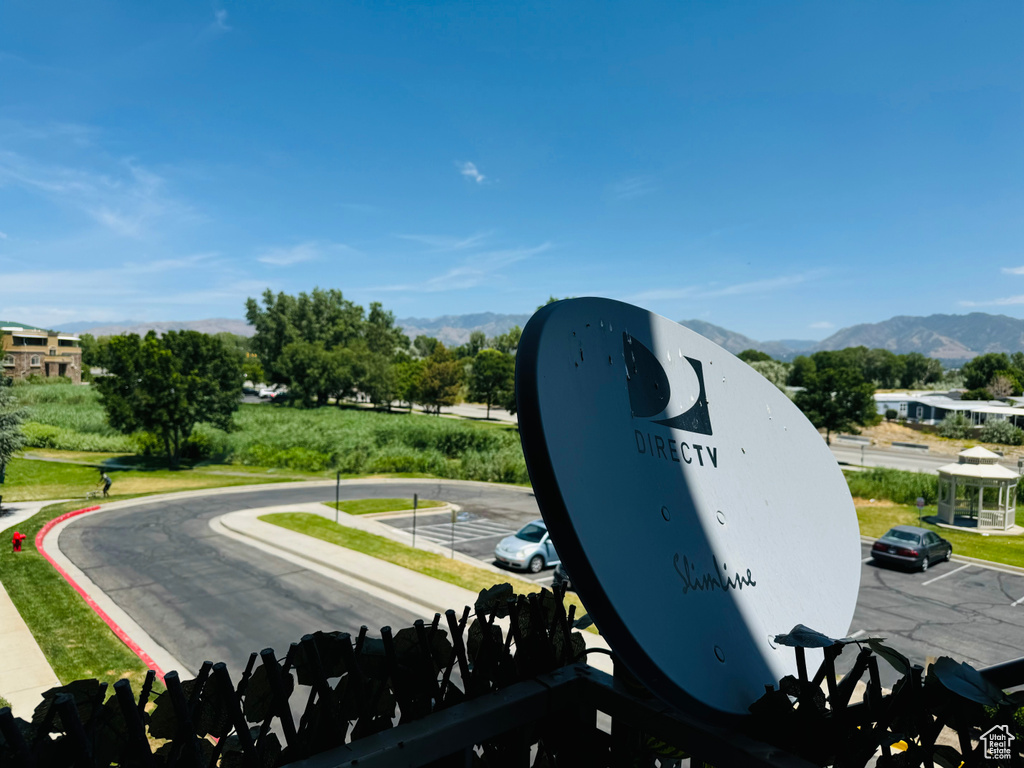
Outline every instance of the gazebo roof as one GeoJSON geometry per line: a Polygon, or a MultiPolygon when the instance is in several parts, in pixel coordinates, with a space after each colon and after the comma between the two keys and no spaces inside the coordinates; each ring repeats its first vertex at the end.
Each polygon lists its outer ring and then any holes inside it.
{"type": "Polygon", "coordinates": [[[977,446],[972,448],[961,451],[958,455],[960,458],[961,463],[975,463],[994,464],[1001,456],[980,446],[977,446]]]}
{"type": "MultiPolygon", "coordinates": [[[[939,467],[937,471],[940,475],[945,474],[960,477],[995,480],[1014,480],[1018,479],[1018,474],[1010,469],[998,464],[990,464],[952,463],[939,467]]],[[[985,450],[983,449],[971,449],[975,450],[985,450]]]]}

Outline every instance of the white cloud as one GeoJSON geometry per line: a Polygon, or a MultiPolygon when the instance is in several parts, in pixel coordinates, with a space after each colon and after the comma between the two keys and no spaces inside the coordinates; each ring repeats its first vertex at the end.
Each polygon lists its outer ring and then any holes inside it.
{"type": "Polygon", "coordinates": [[[649,301],[694,298],[702,299],[741,295],[769,293],[803,283],[816,277],[821,273],[817,271],[801,274],[780,276],[763,280],[741,283],[720,287],[714,285],[702,287],[696,286],[688,286],[675,289],[662,289],[646,291],[627,297],[629,301],[649,301]]]}
{"type": "Polygon", "coordinates": [[[518,248],[494,251],[475,254],[456,266],[450,268],[444,272],[417,283],[382,286],[372,289],[379,291],[400,292],[404,291],[441,292],[474,288],[485,283],[492,283],[502,279],[501,269],[515,263],[525,260],[550,249],[552,244],[546,242],[531,248],[518,248]]]}
{"type": "Polygon", "coordinates": [[[0,151],[0,185],[16,186],[30,193],[41,195],[56,204],[69,206],[83,213],[106,229],[121,237],[140,238],[147,236],[157,222],[171,218],[184,219],[194,215],[188,206],[170,197],[165,190],[165,179],[129,159],[118,161],[106,173],[36,162],[21,154],[9,151],[0,151]]]}
{"type": "Polygon", "coordinates": [[[1024,303],[1024,295],[1014,296],[981,301],[973,301],[965,300],[958,302],[960,306],[969,307],[1002,306],[1019,305],[1024,303]]]}
{"type": "Polygon", "coordinates": [[[607,188],[607,192],[610,197],[617,200],[627,200],[643,196],[649,194],[657,189],[654,179],[649,176],[638,176],[628,178],[609,184],[607,188]]]}
{"type": "Polygon", "coordinates": [[[336,243],[323,243],[316,241],[307,241],[293,246],[273,247],[263,250],[257,258],[259,262],[274,266],[288,266],[300,263],[322,259],[333,256],[346,255],[360,255],[358,251],[344,244],[336,243]]]}
{"type": "Polygon", "coordinates": [[[457,167],[459,167],[461,175],[476,182],[478,184],[482,184],[487,177],[482,174],[472,162],[456,163],[457,167]]]}
{"type": "Polygon", "coordinates": [[[224,9],[215,9],[213,21],[206,25],[198,35],[196,42],[203,42],[217,38],[229,32],[233,29],[228,23],[228,12],[224,9]]]}
{"type": "Polygon", "coordinates": [[[473,248],[483,243],[492,233],[486,232],[463,237],[427,235],[406,235],[400,234],[396,237],[429,246],[433,252],[443,252],[458,251],[473,248]]]}
{"type": "Polygon", "coordinates": [[[820,321],[812,323],[808,326],[810,329],[823,330],[831,329],[835,327],[834,323],[827,321],[820,321]]]}
{"type": "Polygon", "coordinates": [[[1024,275],[1024,266],[1019,267],[1004,267],[1001,271],[1005,274],[1024,275]]]}

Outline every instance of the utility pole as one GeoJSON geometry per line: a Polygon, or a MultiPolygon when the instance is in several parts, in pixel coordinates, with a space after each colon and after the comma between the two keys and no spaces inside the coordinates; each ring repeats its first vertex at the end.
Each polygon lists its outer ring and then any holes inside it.
{"type": "Polygon", "coordinates": [[[340,477],[341,473],[339,469],[336,478],[336,490],[335,519],[336,525],[340,522],[339,518],[340,512],[340,477]]]}

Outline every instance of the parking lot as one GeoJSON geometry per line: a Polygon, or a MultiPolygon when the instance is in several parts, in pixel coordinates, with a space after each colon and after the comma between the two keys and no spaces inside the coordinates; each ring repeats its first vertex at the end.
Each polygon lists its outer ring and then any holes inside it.
{"type": "MultiPolygon", "coordinates": [[[[849,634],[854,637],[885,637],[888,644],[921,665],[944,654],[980,668],[1024,655],[1024,574],[1013,570],[970,563],[957,559],[932,565],[924,574],[877,565],[870,558],[870,544],[863,544],[860,594],[849,634]]],[[[481,507],[460,511],[454,524],[454,547],[459,551],[493,564],[493,550],[498,541],[535,517],[528,514],[492,514],[481,507]]],[[[453,527],[449,514],[418,515],[416,534],[442,545],[452,544],[453,527]]],[[[551,567],[535,575],[516,571],[516,575],[547,585],[552,581],[551,567]]],[[[387,519],[388,523],[411,531],[412,516],[387,519]]],[[[884,663],[881,670],[884,684],[894,682],[895,674],[884,663]]],[[[851,664],[855,653],[849,651],[840,661],[840,667],[851,664]]]]}
{"type": "MultiPolygon", "coordinates": [[[[453,524],[449,513],[419,514],[416,521],[415,534],[441,546],[453,545],[457,551],[470,555],[490,564],[498,565],[493,556],[495,546],[504,537],[513,534],[525,523],[535,518],[539,515],[511,517],[486,515],[482,512],[463,509],[457,513],[453,524]]],[[[545,584],[551,584],[553,568],[549,567],[536,574],[530,574],[524,571],[508,571],[522,578],[545,584]]],[[[413,528],[412,515],[388,518],[381,521],[410,532],[413,528]]]]}

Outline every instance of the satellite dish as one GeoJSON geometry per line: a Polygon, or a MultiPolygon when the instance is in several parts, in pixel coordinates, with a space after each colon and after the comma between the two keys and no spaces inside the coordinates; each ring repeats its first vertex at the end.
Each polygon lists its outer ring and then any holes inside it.
{"type": "Polygon", "coordinates": [[[540,309],[525,327],[517,353],[516,386],[519,422],[526,461],[539,505],[560,556],[603,635],[633,674],[667,702],[690,711],[745,714],[766,688],[796,670],[793,650],[773,645],[773,638],[801,623],[835,638],[847,634],[856,604],[861,568],[858,524],[846,481],[819,433],[787,397],[744,362],[703,337],[667,319],[631,305],[606,299],[582,298],[557,302],[540,309]]]}

